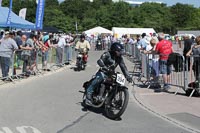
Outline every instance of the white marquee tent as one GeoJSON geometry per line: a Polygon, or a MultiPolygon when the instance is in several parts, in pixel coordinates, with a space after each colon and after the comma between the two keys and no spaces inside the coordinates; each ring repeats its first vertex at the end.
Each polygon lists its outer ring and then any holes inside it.
{"type": "Polygon", "coordinates": [[[152,33],[156,33],[154,29],[152,28],[124,28],[118,27],[113,27],[112,29],[114,35],[116,35],[114,36],[118,38],[121,37],[121,36],[126,34],[131,35],[141,35],[143,33],[149,34],[152,33]]]}
{"type": "Polygon", "coordinates": [[[86,34],[88,34],[92,35],[93,33],[93,35],[104,34],[104,33],[107,34],[113,34],[113,32],[109,30],[99,26],[94,28],[93,28],[83,32],[86,34]]]}

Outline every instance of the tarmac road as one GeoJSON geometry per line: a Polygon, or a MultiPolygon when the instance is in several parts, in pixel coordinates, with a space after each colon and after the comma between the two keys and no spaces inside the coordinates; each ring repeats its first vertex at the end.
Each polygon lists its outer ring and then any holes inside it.
{"type": "MultiPolygon", "coordinates": [[[[94,52],[90,52],[88,65],[85,71],[75,72],[69,66],[61,69],[56,72],[53,72],[42,76],[30,78],[19,82],[2,85],[0,87],[0,133],[71,133],[122,133],[120,132],[129,133],[189,133],[189,131],[178,126],[140,107],[132,95],[132,86],[129,84],[130,98],[127,109],[121,118],[121,120],[115,121],[108,119],[102,114],[102,110],[94,110],[87,111],[81,106],[82,94],[78,91],[82,89],[83,82],[90,79],[97,69],[96,62],[102,52],[96,51],[94,52]]],[[[131,69],[131,64],[127,64],[128,68],[131,69]]]]}

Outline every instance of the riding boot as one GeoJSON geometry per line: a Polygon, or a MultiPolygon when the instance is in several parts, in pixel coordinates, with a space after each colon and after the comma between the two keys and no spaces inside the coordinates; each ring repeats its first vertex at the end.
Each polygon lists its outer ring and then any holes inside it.
{"type": "Polygon", "coordinates": [[[88,106],[92,105],[92,95],[91,97],[92,94],[91,93],[87,93],[86,96],[85,104],[90,105],[88,106]]]}

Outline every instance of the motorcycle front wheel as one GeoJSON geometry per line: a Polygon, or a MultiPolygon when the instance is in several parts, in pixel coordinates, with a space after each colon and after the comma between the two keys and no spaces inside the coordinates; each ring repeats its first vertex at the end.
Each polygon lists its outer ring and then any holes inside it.
{"type": "Polygon", "coordinates": [[[108,103],[109,104],[105,105],[105,113],[107,117],[114,120],[114,119],[121,118],[119,117],[123,114],[127,107],[129,98],[129,94],[127,89],[119,89],[117,93],[109,99],[108,103]]]}

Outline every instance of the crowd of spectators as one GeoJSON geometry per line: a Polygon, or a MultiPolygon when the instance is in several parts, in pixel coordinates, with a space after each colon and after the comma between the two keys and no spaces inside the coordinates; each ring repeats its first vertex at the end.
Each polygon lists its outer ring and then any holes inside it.
{"type": "Polygon", "coordinates": [[[198,83],[200,83],[200,79],[199,75],[200,71],[200,51],[199,47],[200,43],[199,38],[200,40],[200,36],[199,36],[195,38],[193,36],[191,37],[187,34],[186,34],[180,38],[179,36],[174,36],[172,38],[166,37],[165,33],[155,33],[151,34],[143,33],[140,35],[135,36],[131,37],[124,34],[121,38],[123,46],[124,44],[125,50],[129,56],[134,56],[133,51],[135,52],[132,46],[136,47],[140,52],[141,53],[147,54],[148,58],[148,70],[150,70],[151,75],[153,79],[158,80],[158,76],[161,74],[163,78],[164,86],[163,84],[163,89],[166,90],[170,89],[170,75],[172,71],[172,65],[177,73],[178,72],[185,70],[186,71],[190,71],[191,62],[190,59],[194,57],[189,57],[190,55],[195,56],[194,59],[192,66],[192,69],[194,73],[195,79],[198,83]],[[174,42],[174,47],[177,43],[178,44],[180,49],[179,48],[178,52],[174,50],[173,45],[174,42]],[[185,60],[184,64],[185,68],[183,69],[182,54],[185,58],[185,60]],[[182,53],[179,51],[182,50],[182,53]],[[174,41],[173,38],[174,37],[174,41]]]}
{"type": "MultiPolygon", "coordinates": [[[[2,77],[6,79],[9,75],[9,68],[12,63],[9,62],[14,61],[14,69],[13,74],[16,74],[15,70],[20,67],[23,60],[23,64],[22,73],[28,76],[35,73],[37,69],[37,55],[40,55],[42,58],[42,70],[48,70],[47,66],[49,55],[49,49],[55,49],[56,53],[56,59],[55,64],[62,65],[64,61],[68,62],[72,61],[72,52],[75,45],[77,41],[77,35],[67,34],[57,34],[37,32],[32,32],[28,34],[21,31],[14,32],[12,31],[1,31],[0,38],[0,61],[2,73],[2,77]]],[[[172,71],[172,64],[169,63],[170,59],[168,58],[174,58],[174,56],[170,56],[176,51],[174,51],[172,42],[174,41],[172,36],[170,41],[163,33],[157,33],[148,34],[144,33],[136,36],[124,35],[120,38],[116,38],[115,36],[109,35],[86,36],[86,40],[90,43],[91,47],[96,47],[96,42],[100,39],[102,47],[102,50],[108,49],[111,44],[117,41],[121,43],[124,46],[126,54],[129,56],[133,56],[133,45],[141,52],[148,55],[149,65],[150,69],[153,79],[157,79],[158,75],[162,73],[164,84],[163,88],[167,90],[170,88],[169,83],[170,77],[169,77],[172,71]],[[158,54],[160,56],[154,56],[158,54]]],[[[183,45],[182,54],[185,58],[185,70],[190,71],[191,66],[190,62],[190,58],[188,58],[191,54],[193,55],[200,56],[200,36],[196,37],[196,39],[192,38],[186,34],[181,39],[182,45],[178,39],[177,41],[180,46],[183,45]]],[[[194,72],[195,80],[200,81],[200,64],[199,58],[195,57],[192,69],[194,72]]]]}
{"type": "Polygon", "coordinates": [[[2,73],[2,80],[8,80],[9,73],[10,66],[13,64],[13,70],[12,75],[16,75],[16,69],[22,69],[22,74],[25,76],[35,75],[38,70],[37,65],[38,61],[38,57],[39,55],[42,59],[42,70],[47,71],[45,70],[50,70],[47,68],[47,64],[49,56],[49,50],[51,49],[55,49],[56,53],[56,59],[55,63],[58,65],[62,65],[64,62],[68,62],[72,61],[72,47],[74,46],[75,42],[76,36],[71,34],[61,34],[45,33],[37,31],[31,32],[23,32],[19,30],[20,31],[1,31],[0,38],[0,62],[1,66],[0,66],[2,73]],[[22,64],[22,68],[20,67],[22,64]],[[66,55],[66,57],[63,56],[66,55]]]}

